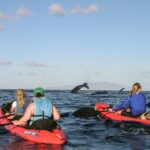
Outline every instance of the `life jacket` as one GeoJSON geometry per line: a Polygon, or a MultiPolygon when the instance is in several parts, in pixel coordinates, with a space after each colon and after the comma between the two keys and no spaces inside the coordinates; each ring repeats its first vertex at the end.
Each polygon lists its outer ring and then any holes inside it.
{"type": "Polygon", "coordinates": [[[17,104],[15,110],[15,112],[16,114],[23,115],[27,107],[31,102],[32,101],[28,98],[25,98],[23,107],[19,107],[18,102],[16,100],[17,104]]]}
{"type": "Polygon", "coordinates": [[[30,124],[34,123],[32,122],[40,119],[49,118],[52,116],[52,104],[51,100],[50,100],[45,97],[40,98],[34,97],[33,100],[34,105],[35,109],[34,110],[34,114],[31,118],[31,120],[29,124],[32,125],[30,124]]]}

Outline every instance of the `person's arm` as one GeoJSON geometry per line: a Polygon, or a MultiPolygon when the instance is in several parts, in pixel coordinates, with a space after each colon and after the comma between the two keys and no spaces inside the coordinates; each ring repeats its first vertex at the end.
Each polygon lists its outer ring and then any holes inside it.
{"type": "Polygon", "coordinates": [[[33,103],[29,104],[29,105],[26,110],[23,116],[23,117],[18,120],[13,121],[14,124],[17,125],[25,125],[28,120],[30,120],[30,118],[31,118],[34,107],[34,104],[33,103]]]}
{"type": "Polygon", "coordinates": [[[53,104],[53,113],[52,111],[54,120],[59,120],[60,118],[60,114],[55,106],[53,104]]]}
{"type": "Polygon", "coordinates": [[[118,110],[129,108],[129,105],[130,97],[128,97],[119,105],[116,106],[111,110],[116,111],[120,111],[118,110]]]}

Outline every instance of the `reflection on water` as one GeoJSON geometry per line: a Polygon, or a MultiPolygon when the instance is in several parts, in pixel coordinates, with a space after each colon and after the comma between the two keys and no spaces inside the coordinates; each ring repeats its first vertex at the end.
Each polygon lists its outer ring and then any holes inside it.
{"type": "MultiPolygon", "coordinates": [[[[3,127],[0,127],[0,150],[16,150],[16,148],[19,150],[34,150],[32,149],[41,150],[94,150],[98,149],[109,150],[118,150],[122,149],[131,150],[141,150],[150,149],[150,128],[146,126],[141,126],[140,124],[128,123],[119,123],[111,121],[107,121],[102,118],[84,118],[80,119],[70,115],[71,116],[62,117],[58,122],[61,127],[65,133],[68,142],[64,145],[57,145],[39,144],[27,141],[20,138],[7,132],[3,127]]],[[[82,91],[78,94],[73,94],[68,91],[47,91],[46,94],[53,102],[58,108],[61,113],[68,112],[72,112],[76,110],[81,107],[86,106],[94,107],[95,102],[99,102],[116,105],[121,101],[127,96],[128,92],[124,91],[121,94],[116,91],[108,91],[108,93],[103,94],[97,93],[99,94],[91,94],[97,91],[87,91],[82,91]]],[[[14,97],[15,91],[7,90],[0,90],[0,105],[5,102],[10,102],[14,97]]],[[[150,97],[150,92],[146,92],[145,94],[148,100],[150,97]]],[[[28,95],[32,96],[32,91],[28,91],[28,95]]]]}
{"type": "Polygon", "coordinates": [[[15,139],[17,141],[9,141],[9,143],[7,144],[2,144],[1,147],[2,149],[7,150],[17,150],[15,149],[20,150],[27,150],[31,149],[40,150],[63,150],[63,147],[65,146],[61,145],[53,145],[43,144],[39,144],[23,140],[17,139],[19,140],[15,139]]]}

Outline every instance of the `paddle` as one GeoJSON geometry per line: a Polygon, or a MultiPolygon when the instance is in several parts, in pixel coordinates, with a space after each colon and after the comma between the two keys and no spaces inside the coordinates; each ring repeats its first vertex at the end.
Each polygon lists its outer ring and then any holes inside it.
{"type": "MultiPolygon", "coordinates": [[[[76,117],[84,118],[89,117],[95,117],[99,115],[99,111],[95,110],[93,107],[89,107],[86,106],[82,107],[77,110],[73,112],[69,112],[61,113],[61,117],[67,117],[72,115],[76,117]]],[[[12,116],[15,114],[9,114],[11,115],[7,115],[0,117],[0,119],[10,117],[8,116],[12,116]]],[[[110,108],[112,107],[111,105],[110,108]]]]}
{"type": "Polygon", "coordinates": [[[10,114],[8,115],[7,115],[0,117],[0,119],[9,117],[10,116],[16,115],[14,114],[10,114]]]}
{"type": "MultiPolygon", "coordinates": [[[[96,117],[102,113],[100,112],[106,112],[109,110],[107,109],[103,110],[105,111],[98,111],[96,110],[92,107],[82,107],[77,110],[73,112],[66,112],[61,114],[61,117],[67,117],[71,115],[76,116],[74,117],[85,118],[92,117],[96,117]]],[[[2,124],[0,124],[0,126],[4,126],[13,124],[11,121],[10,123],[2,124]]],[[[15,114],[12,114],[8,115],[0,117],[0,119],[14,115],[15,114]]]]}
{"type": "Polygon", "coordinates": [[[13,124],[14,123],[10,122],[5,124],[0,124],[0,126],[4,126],[13,124]]]}

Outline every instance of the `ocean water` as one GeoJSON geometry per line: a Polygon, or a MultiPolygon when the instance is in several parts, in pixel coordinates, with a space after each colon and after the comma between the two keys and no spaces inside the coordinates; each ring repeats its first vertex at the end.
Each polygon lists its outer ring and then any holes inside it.
{"type": "MultiPolygon", "coordinates": [[[[129,93],[125,91],[119,94],[118,91],[108,91],[108,93],[102,94],[92,94],[96,91],[92,91],[86,90],[88,91],[80,91],[79,94],[73,94],[68,91],[46,91],[46,96],[50,98],[57,107],[60,113],[62,114],[70,111],[70,115],[61,118],[58,123],[62,128],[67,138],[67,143],[64,145],[58,145],[38,144],[24,140],[16,136],[9,133],[2,127],[0,127],[0,150],[34,150],[32,149],[41,150],[41,149],[48,150],[101,150],[99,149],[108,150],[118,150],[122,149],[127,150],[150,150],[150,127],[137,124],[125,123],[120,123],[109,121],[107,121],[101,117],[97,118],[75,118],[71,113],[82,107],[87,106],[94,107],[96,102],[101,102],[114,105],[119,104],[129,93]]],[[[4,103],[9,102],[14,98],[15,94],[15,90],[0,90],[0,106],[4,103]]],[[[150,99],[150,92],[144,92],[148,102],[150,99]]],[[[32,91],[27,91],[27,94],[32,97],[33,95],[32,91]]]]}

